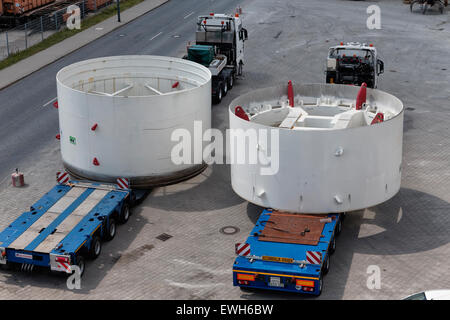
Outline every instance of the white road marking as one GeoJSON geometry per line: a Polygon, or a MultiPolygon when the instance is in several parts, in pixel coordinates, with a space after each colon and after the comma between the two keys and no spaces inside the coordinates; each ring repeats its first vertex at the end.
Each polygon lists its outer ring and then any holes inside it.
{"type": "Polygon", "coordinates": [[[156,35],[154,36],[149,40],[151,41],[162,34],[164,32],[160,32],[156,35]]]}
{"type": "Polygon", "coordinates": [[[43,107],[45,107],[56,100],[57,100],[57,97],[56,97],[52,99],[43,105],[43,107]]]}
{"type": "Polygon", "coordinates": [[[195,13],[193,12],[190,13],[183,18],[186,19],[192,15],[193,14],[195,13]]]}

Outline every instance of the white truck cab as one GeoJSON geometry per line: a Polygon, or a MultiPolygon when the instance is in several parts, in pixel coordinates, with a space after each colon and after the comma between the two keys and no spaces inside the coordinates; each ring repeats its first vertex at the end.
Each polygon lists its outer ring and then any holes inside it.
{"type": "Polygon", "coordinates": [[[242,67],[244,63],[244,43],[248,38],[248,34],[246,29],[242,27],[242,21],[239,14],[232,15],[226,14],[218,14],[210,13],[209,15],[199,16],[197,24],[196,41],[196,45],[210,45],[215,46],[218,54],[223,54],[227,57],[228,65],[235,67],[238,75],[242,74],[242,67]]]}
{"type": "Polygon", "coordinates": [[[365,82],[369,88],[377,88],[379,75],[384,72],[384,65],[383,61],[379,59],[377,50],[372,44],[368,45],[355,42],[342,44],[330,48],[327,59],[326,72],[326,82],[329,83],[360,85],[365,82]]]}

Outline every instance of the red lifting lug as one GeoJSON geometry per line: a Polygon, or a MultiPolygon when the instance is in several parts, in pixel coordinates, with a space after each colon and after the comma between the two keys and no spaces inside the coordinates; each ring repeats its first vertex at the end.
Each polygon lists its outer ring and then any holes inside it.
{"type": "Polygon", "coordinates": [[[289,105],[292,107],[294,107],[294,94],[293,89],[292,82],[290,79],[288,82],[288,93],[289,105]]]}
{"type": "Polygon", "coordinates": [[[93,160],[93,165],[98,166],[99,166],[99,162],[97,158],[95,156],[93,160]]]}
{"type": "Polygon", "coordinates": [[[179,84],[178,80],[177,82],[175,82],[172,86],[172,88],[177,88],[179,84]]]}
{"type": "Polygon", "coordinates": [[[249,118],[245,111],[243,110],[241,106],[236,106],[235,111],[235,115],[244,120],[249,121],[249,118]]]}
{"type": "Polygon", "coordinates": [[[95,131],[97,129],[98,125],[96,122],[91,128],[92,131],[95,131]]]}
{"type": "Polygon", "coordinates": [[[384,114],[382,113],[377,113],[375,117],[373,119],[371,123],[371,125],[376,123],[380,123],[384,121],[384,114]]]}
{"type": "Polygon", "coordinates": [[[362,84],[356,98],[356,110],[361,110],[362,106],[362,104],[366,102],[366,93],[367,85],[366,83],[362,83],[362,84]]]}
{"type": "Polygon", "coordinates": [[[59,140],[60,140],[60,134],[58,134],[54,137],[59,140]]]}
{"type": "Polygon", "coordinates": [[[56,100],[53,104],[53,105],[57,110],[59,106],[58,104],[58,101],[56,100]]]}

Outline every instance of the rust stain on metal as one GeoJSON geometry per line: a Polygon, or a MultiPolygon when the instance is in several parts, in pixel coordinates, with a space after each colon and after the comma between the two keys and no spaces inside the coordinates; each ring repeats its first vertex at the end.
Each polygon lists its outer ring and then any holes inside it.
{"type": "Polygon", "coordinates": [[[263,241],[279,242],[311,245],[317,245],[322,235],[326,216],[318,215],[308,215],[274,211],[271,214],[269,219],[265,224],[264,228],[259,235],[258,240],[263,241]]]}

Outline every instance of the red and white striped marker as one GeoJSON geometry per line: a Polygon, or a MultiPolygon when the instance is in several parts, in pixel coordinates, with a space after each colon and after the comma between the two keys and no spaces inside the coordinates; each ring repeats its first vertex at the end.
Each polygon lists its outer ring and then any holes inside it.
{"type": "Polygon", "coordinates": [[[70,265],[63,262],[58,262],[56,263],[60,265],[58,266],[61,266],[65,268],[67,273],[71,272],[71,270],[70,265]]]}
{"type": "Polygon", "coordinates": [[[65,184],[69,181],[69,177],[68,173],[64,171],[65,172],[57,172],[56,177],[57,182],[60,184],[65,184]]]}
{"type": "Polygon", "coordinates": [[[320,252],[314,251],[307,251],[306,254],[306,258],[307,262],[311,264],[315,264],[320,265],[321,263],[322,258],[322,254],[320,252]]]}
{"type": "Polygon", "coordinates": [[[236,254],[240,256],[244,256],[244,257],[249,255],[250,253],[250,245],[246,243],[237,243],[236,245],[235,243],[235,248],[236,254]]]}
{"type": "Polygon", "coordinates": [[[117,185],[119,189],[129,189],[129,179],[123,178],[118,178],[117,181],[117,185]]]}

